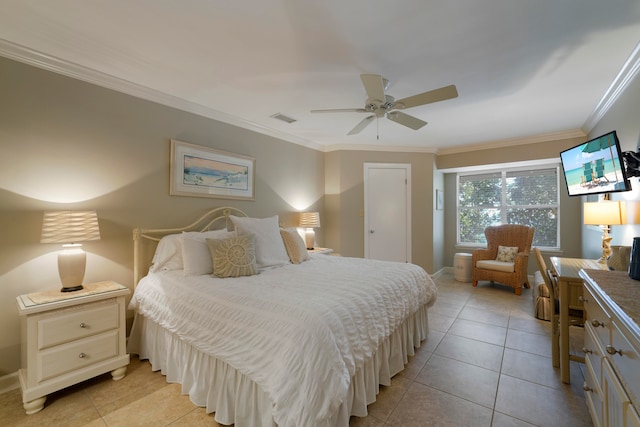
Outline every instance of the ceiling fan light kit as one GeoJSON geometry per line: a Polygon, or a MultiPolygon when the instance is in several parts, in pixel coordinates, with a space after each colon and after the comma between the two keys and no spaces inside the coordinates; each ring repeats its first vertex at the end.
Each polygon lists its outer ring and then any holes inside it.
{"type": "Polygon", "coordinates": [[[455,85],[450,85],[404,98],[396,101],[394,97],[385,93],[388,86],[389,81],[380,75],[374,74],[362,74],[360,77],[368,97],[363,108],[335,109],[311,110],[312,113],[329,113],[352,112],[373,114],[360,121],[347,135],[357,135],[372,122],[374,118],[381,118],[385,117],[390,120],[414,130],[418,130],[427,124],[427,122],[397,110],[401,110],[455,98],[459,95],[455,85]]]}

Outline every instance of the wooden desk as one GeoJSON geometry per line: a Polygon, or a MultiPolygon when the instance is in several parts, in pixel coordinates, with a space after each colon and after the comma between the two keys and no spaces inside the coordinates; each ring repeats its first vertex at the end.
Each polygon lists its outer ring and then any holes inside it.
{"type": "Polygon", "coordinates": [[[560,331],[560,370],[562,383],[570,384],[570,359],[574,360],[584,362],[583,356],[571,356],[569,349],[569,309],[583,309],[583,305],[581,300],[583,280],[579,275],[581,269],[609,270],[606,264],[601,264],[594,260],[572,258],[550,257],[553,273],[558,278],[560,317],[559,325],[560,331]]]}

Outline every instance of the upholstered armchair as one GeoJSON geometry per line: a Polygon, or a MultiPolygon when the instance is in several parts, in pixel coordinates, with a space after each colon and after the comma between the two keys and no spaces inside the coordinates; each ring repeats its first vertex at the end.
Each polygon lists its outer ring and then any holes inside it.
{"type": "Polygon", "coordinates": [[[529,226],[513,224],[507,224],[496,226],[490,226],[485,229],[485,234],[488,248],[475,250],[472,254],[472,284],[475,288],[480,280],[493,281],[513,287],[516,295],[521,295],[522,286],[529,287],[527,267],[529,254],[531,247],[535,229],[529,226]]]}

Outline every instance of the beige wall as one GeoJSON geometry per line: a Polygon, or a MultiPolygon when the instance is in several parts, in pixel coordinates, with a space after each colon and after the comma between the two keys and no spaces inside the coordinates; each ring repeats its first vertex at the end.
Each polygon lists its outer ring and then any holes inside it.
{"type": "MultiPolygon", "coordinates": [[[[5,59],[0,59],[0,247],[0,376],[17,371],[20,363],[20,330],[15,297],[21,294],[58,287],[56,245],[39,244],[39,237],[43,211],[50,209],[96,209],[103,239],[83,245],[88,254],[85,282],[112,279],[132,287],[132,229],[137,226],[162,227],[185,225],[212,207],[232,205],[258,217],[279,214],[285,225],[293,225],[294,212],[307,208],[324,210],[324,154],[316,151],[253,132],[78,81],[5,59]],[[247,201],[169,196],[169,164],[170,142],[171,138],[256,158],[256,201],[247,201]]],[[[319,243],[324,244],[321,229],[317,231],[319,243]]]]}
{"type": "Polygon", "coordinates": [[[327,244],[344,256],[364,257],[364,163],[411,163],[412,181],[412,261],[431,273],[435,272],[433,243],[434,235],[433,209],[435,209],[433,191],[435,155],[426,153],[407,153],[356,151],[334,151],[326,154],[325,162],[326,188],[325,214],[332,229],[327,236],[327,244]]]}

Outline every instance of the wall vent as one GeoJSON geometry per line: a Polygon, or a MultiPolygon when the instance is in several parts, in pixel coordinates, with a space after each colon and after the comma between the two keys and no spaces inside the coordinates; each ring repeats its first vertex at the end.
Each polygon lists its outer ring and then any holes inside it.
{"type": "Polygon", "coordinates": [[[280,113],[277,113],[270,116],[270,117],[283,121],[287,123],[293,123],[297,121],[297,120],[287,116],[280,113]]]}

